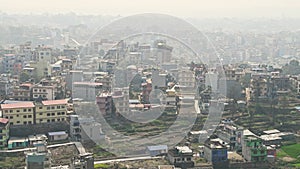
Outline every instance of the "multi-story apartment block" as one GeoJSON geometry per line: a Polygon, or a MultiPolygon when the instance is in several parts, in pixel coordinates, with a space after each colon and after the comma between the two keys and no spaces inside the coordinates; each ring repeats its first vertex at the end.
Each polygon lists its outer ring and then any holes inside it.
{"type": "Polygon", "coordinates": [[[30,101],[31,99],[31,89],[33,85],[29,83],[23,83],[25,84],[20,84],[20,85],[15,87],[12,91],[12,95],[10,96],[9,97],[14,100],[25,101],[30,101]]]}
{"type": "Polygon", "coordinates": [[[112,96],[110,93],[106,92],[107,93],[102,93],[98,96],[96,98],[96,102],[98,106],[101,113],[105,115],[109,115],[112,114],[113,109],[112,96]]]}
{"type": "Polygon", "coordinates": [[[7,147],[9,136],[9,128],[10,124],[9,123],[9,119],[4,118],[0,118],[0,149],[5,148],[3,147],[7,147]]]}
{"type": "Polygon", "coordinates": [[[177,82],[182,86],[193,88],[195,87],[196,83],[195,76],[194,72],[186,68],[182,68],[184,69],[180,69],[178,72],[177,82]]]}
{"type": "Polygon", "coordinates": [[[117,113],[128,113],[129,111],[129,87],[126,87],[122,88],[118,88],[114,89],[114,91],[112,95],[113,102],[117,113]]]}
{"type": "Polygon", "coordinates": [[[55,98],[54,91],[54,87],[52,86],[46,86],[38,85],[34,85],[32,88],[32,100],[38,100],[40,98],[43,100],[54,100],[55,98]]]}
{"type": "Polygon", "coordinates": [[[244,131],[243,133],[242,142],[242,154],[243,156],[247,161],[256,162],[266,161],[267,153],[267,148],[263,145],[262,141],[259,137],[248,131],[244,131]]]}
{"type": "Polygon", "coordinates": [[[231,123],[227,124],[224,123],[220,124],[218,130],[216,132],[217,136],[221,139],[228,143],[230,147],[231,150],[237,149],[241,149],[241,143],[243,128],[232,124],[231,123]]]}
{"type": "Polygon", "coordinates": [[[1,104],[1,109],[3,116],[4,117],[10,120],[10,125],[18,125],[29,124],[33,124],[35,123],[34,118],[34,110],[35,106],[33,102],[20,102],[16,103],[6,104],[1,104]]]}
{"type": "Polygon", "coordinates": [[[65,99],[61,100],[51,100],[43,101],[40,103],[36,103],[36,113],[35,117],[36,119],[36,123],[45,123],[54,122],[65,121],[67,118],[69,114],[67,110],[68,104],[67,100],[65,99]]]}
{"type": "Polygon", "coordinates": [[[223,166],[223,168],[226,168],[226,164],[228,159],[227,148],[226,146],[220,143],[219,139],[208,139],[204,145],[204,156],[206,160],[214,165],[221,166],[223,166]]]}
{"type": "Polygon", "coordinates": [[[90,82],[74,82],[73,85],[73,89],[72,94],[73,98],[80,98],[87,101],[91,101],[95,100],[97,94],[98,95],[102,90],[102,83],[90,82]]]}

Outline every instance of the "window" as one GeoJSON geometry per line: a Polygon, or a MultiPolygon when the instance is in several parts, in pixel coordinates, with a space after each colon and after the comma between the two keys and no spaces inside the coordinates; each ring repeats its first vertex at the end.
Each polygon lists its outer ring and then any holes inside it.
{"type": "Polygon", "coordinates": [[[39,115],[42,115],[44,113],[39,113],[39,115]]]}
{"type": "Polygon", "coordinates": [[[57,115],[61,115],[60,111],[59,113],[58,111],[57,115]]]}
{"type": "Polygon", "coordinates": [[[20,121],[17,121],[17,123],[20,123],[20,121]]]}
{"type": "Polygon", "coordinates": [[[57,106],[57,109],[60,109],[60,106],[57,106]]]}
{"type": "Polygon", "coordinates": [[[28,109],[29,112],[31,112],[31,109],[28,109]]]}
{"type": "Polygon", "coordinates": [[[10,122],[10,125],[13,125],[13,122],[10,122]]]}
{"type": "Polygon", "coordinates": [[[60,119],[57,119],[57,121],[60,121],[60,119]]]}
{"type": "Polygon", "coordinates": [[[50,116],[50,113],[47,113],[47,116],[50,116]]]}
{"type": "Polygon", "coordinates": [[[65,106],[61,106],[61,108],[65,108],[65,106]]]}
{"type": "Polygon", "coordinates": [[[37,92],[37,89],[34,89],[34,92],[37,92]]]}
{"type": "Polygon", "coordinates": [[[8,113],[8,110],[5,110],[5,113],[8,113]]]}
{"type": "Polygon", "coordinates": [[[32,122],[30,121],[28,121],[28,124],[32,124],[32,122]]]}
{"type": "Polygon", "coordinates": [[[50,115],[55,116],[55,113],[53,113],[50,115]]]}
{"type": "Polygon", "coordinates": [[[16,110],[16,112],[20,112],[20,110],[16,110]]]}
{"type": "Polygon", "coordinates": [[[10,116],[10,119],[13,119],[13,116],[10,116]]]}
{"type": "Polygon", "coordinates": [[[11,110],[8,112],[13,113],[13,110],[11,110]]]}
{"type": "Polygon", "coordinates": [[[53,107],[52,105],[51,109],[55,109],[54,105],[53,107]]]}
{"type": "Polygon", "coordinates": [[[64,121],[66,119],[63,118],[60,120],[64,121]]]}
{"type": "Polygon", "coordinates": [[[46,92],[45,88],[44,90],[43,88],[43,92],[46,92]]]}
{"type": "Polygon", "coordinates": [[[48,105],[47,110],[50,110],[50,107],[48,105]]]}
{"type": "Polygon", "coordinates": [[[39,109],[42,109],[42,107],[39,107],[39,109]]]}
{"type": "Polygon", "coordinates": [[[50,121],[55,122],[55,119],[53,119],[50,121]]]}
{"type": "Polygon", "coordinates": [[[24,114],[23,118],[27,118],[26,114],[25,116],[24,114]]]}
{"type": "Polygon", "coordinates": [[[62,115],[65,115],[65,112],[61,112],[62,115]]]}
{"type": "Polygon", "coordinates": [[[48,119],[47,122],[50,122],[50,119],[48,119]]]}
{"type": "Polygon", "coordinates": [[[32,115],[28,115],[28,118],[32,118],[32,115]]]}
{"type": "Polygon", "coordinates": [[[24,120],[23,124],[27,124],[26,120],[25,122],[24,120]]]}
{"type": "Polygon", "coordinates": [[[27,109],[23,109],[23,112],[27,112],[27,109]]]}

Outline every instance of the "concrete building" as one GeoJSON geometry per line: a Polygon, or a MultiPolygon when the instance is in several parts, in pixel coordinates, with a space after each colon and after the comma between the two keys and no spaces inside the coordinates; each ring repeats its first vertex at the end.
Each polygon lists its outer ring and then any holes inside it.
{"type": "Polygon", "coordinates": [[[218,89],[218,74],[214,72],[209,72],[205,74],[205,85],[206,87],[210,86],[212,90],[212,92],[216,92],[218,89]]]}
{"type": "Polygon", "coordinates": [[[54,100],[55,98],[54,91],[54,87],[52,86],[45,86],[39,85],[35,85],[33,86],[32,87],[32,100],[38,100],[40,98],[43,100],[54,100]]]}
{"type": "Polygon", "coordinates": [[[220,143],[220,139],[209,139],[205,142],[204,147],[204,157],[207,161],[211,163],[215,166],[222,166],[222,168],[228,168],[228,161],[227,146],[221,142],[220,143]]]}
{"type": "Polygon", "coordinates": [[[159,145],[155,146],[147,146],[146,153],[149,154],[150,154],[150,156],[164,155],[168,153],[168,146],[166,145],[159,145]]]}
{"type": "Polygon", "coordinates": [[[18,125],[29,124],[33,124],[35,123],[34,118],[34,110],[35,106],[33,102],[16,102],[18,103],[5,104],[1,104],[1,109],[3,116],[4,117],[8,119],[9,119],[10,125],[18,125]]]}
{"type": "Polygon", "coordinates": [[[28,138],[24,138],[10,137],[8,141],[8,149],[23,148],[24,148],[28,147],[29,143],[28,138]]]}
{"type": "Polygon", "coordinates": [[[113,101],[116,112],[116,113],[120,113],[120,114],[124,113],[128,113],[129,111],[129,87],[125,87],[123,88],[114,88],[114,90],[112,96],[113,101]]]}
{"type": "Polygon", "coordinates": [[[185,169],[194,167],[194,162],[192,161],[193,153],[191,149],[189,147],[185,146],[177,146],[173,149],[168,150],[168,159],[170,163],[176,167],[181,167],[179,168],[185,169]]]}
{"type": "Polygon", "coordinates": [[[9,138],[9,129],[10,123],[9,125],[9,120],[5,118],[0,118],[0,149],[2,149],[6,147],[7,147],[8,142],[9,138]]]}
{"type": "Polygon", "coordinates": [[[85,154],[81,154],[71,162],[70,169],[94,169],[94,159],[91,153],[87,153],[85,154]]]}
{"type": "Polygon", "coordinates": [[[43,101],[40,103],[36,103],[36,112],[35,119],[36,123],[45,123],[62,121],[66,121],[67,118],[70,112],[69,113],[67,109],[68,105],[68,101],[65,99],[61,100],[51,100],[43,101]]]}
{"type": "Polygon", "coordinates": [[[193,71],[192,71],[187,68],[183,68],[179,70],[177,76],[177,81],[179,85],[191,88],[194,88],[196,85],[195,75],[193,71]]]}
{"type": "Polygon", "coordinates": [[[12,95],[9,96],[10,98],[14,100],[25,101],[30,101],[31,99],[31,90],[33,85],[30,83],[24,83],[22,84],[18,85],[20,86],[15,86],[12,90],[12,95]]]}
{"type": "Polygon", "coordinates": [[[47,133],[49,141],[57,141],[66,140],[68,138],[68,134],[64,131],[60,131],[56,132],[48,132],[48,135],[47,133]]]}
{"type": "Polygon", "coordinates": [[[74,82],[73,85],[72,97],[74,98],[78,98],[82,99],[86,101],[94,101],[97,95],[99,95],[102,90],[102,83],[90,82],[74,82]]]}
{"type": "Polygon", "coordinates": [[[161,88],[166,87],[166,74],[161,74],[160,75],[159,70],[153,70],[152,73],[152,86],[154,89],[157,88],[161,88]]]}
{"type": "Polygon", "coordinates": [[[104,115],[112,115],[113,111],[112,95],[111,94],[107,92],[105,94],[104,92],[102,93],[98,96],[96,98],[96,102],[99,108],[100,112],[104,115]]]}
{"type": "Polygon", "coordinates": [[[81,131],[80,127],[79,116],[77,115],[71,115],[69,116],[70,118],[70,136],[72,140],[76,141],[80,141],[81,139],[81,131]]]}
{"type": "Polygon", "coordinates": [[[36,147],[36,150],[32,152],[26,152],[26,169],[50,169],[51,167],[51,153],[48,149],[47,151],[47,144],[45,140],[44,140],[36,143],[34,143],[34,147],[36,147]]]}
{"type": "Polygon", "coordinates": [[[230,147],[230,150],[241,150],[242,147],[241,142],[242,137],[243,133],[243,128],[232,124],[232,123],[227,124],[221,123],[216,131],[216,135],[221,139],[228,143],[230,147]]]}
{"type": "Polygon", "coordinates": [[[242,140],[242,154],[244,158],[248,161],[253,162],[257,162],[266,161],[267,153],[267,149],[263,144],[261,139],[257,136],[248,130],[244,130],[242,140]]]}

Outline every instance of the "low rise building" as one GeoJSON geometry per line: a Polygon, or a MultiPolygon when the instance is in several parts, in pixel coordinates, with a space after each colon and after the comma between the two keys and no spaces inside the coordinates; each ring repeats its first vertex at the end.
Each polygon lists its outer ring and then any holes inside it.
{"type": "Polygon", "coordinates": [[[48,135],[49,141],[57,141],[66,140],[68,138],[68,134],[64,131],[59,131],[57,132],[48,132],[48,135]]]}
{"type": "Polygon", "coordinates": [[[183,169],[194,167],[194,162],[192,161],[193,153],[191,149],[189,147],[185,146],[177,146],[173,149],[170,149],[168,152],[168,158],[170,163],[176,167],[181,167],[183,169]]]}
{"type": "Polygon", "coordinates": [[[34,143],[34,147],[37,149],[31,152],[26,152],[26,169],[42,169],[40,168],[46,169],[50,169],[51,167],[51,153],[48,149],[47,151],[47,144],[45,140],[44,140],[34,143]]]}
{"type": "Polygon", "coordinates": [[[146,154],[147,153],[151,155],[151,156],[164,155],[168,153],[168,146],[166,145],[159,145],[155,146],[147,146],[146,154]]]}
{"type": "Polygon", "coordinates": [[[28,147],[29,143],[28,138],[22,138],[14,137],[10,137],[8,143],[8,149],[23,148],[24,148],[28,147]]]}

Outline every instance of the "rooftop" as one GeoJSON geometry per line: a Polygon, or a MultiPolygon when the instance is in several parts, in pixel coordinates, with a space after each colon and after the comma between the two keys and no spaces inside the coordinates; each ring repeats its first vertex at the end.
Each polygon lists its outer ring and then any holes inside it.
{"type": "Polygon", "coordinates": [[[4,118],[0,118],[0,123],[3,124],[7,124],[9,121],[9,119],[4,118]]]}
{"type": "Polygon", "coordinates": [[[276,129],[273,129],[271,130],[262,131],[266,134],[270,134],[279,133],[280,131],[276,129]]]}
{"type": "Polygon", "coordinates": [[[34,103],[32,102],[19,102],[17,103],[5,104],[1,104],[1,108],[3,109],[7,109],[22,108],[32,108],[34,107],[34,103]]]}
{"type": "Polygon", "coordinates": [[[64,131],[59,131],[57,132],[48,132],[48,135],[51,136],[64,135],[67,133],[64,131]]]}
{"type": "Polygon", "coordinates": [[[159,145],[155,146],[147,146],[147,149],[150,151],[163,150],[164,150],[168,149],[167,145],[159,145]]]}
{"type": "Polygon", "coordinates": [[[185,154],[186,153],[192,153],[192,150],[187,146],[178,146],[174,147],[178,150],[178,152],[185,154]]]}
{"type": "Polygon", "coordinates": [[[66,99],[61,99],[63,100],[52,100],[42,101],[42,104],[46,106],[49,105],[56,105],[67,104],[68,103],[66,99]]]}

